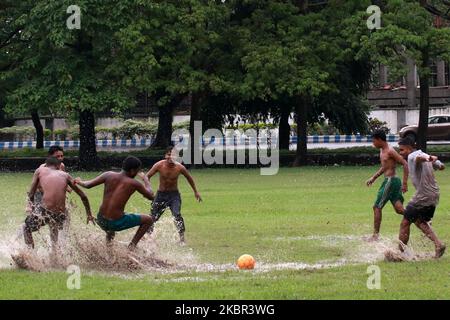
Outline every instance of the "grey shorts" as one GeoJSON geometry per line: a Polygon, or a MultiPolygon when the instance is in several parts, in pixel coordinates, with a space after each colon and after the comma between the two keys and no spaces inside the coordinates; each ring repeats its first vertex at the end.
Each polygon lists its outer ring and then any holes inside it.
{"type": "Polygon", "coordinates": [[[174,191],[164,192],[158,191],[154,200],[152,204],[151,213],[152,218],[157,221],[167,208],[170,208],[172,215],[176,218],[181,216],[181,197],[179,191],[174,191]]]}
{"type": "Polygon", "coordinates": [[[38,231],[42,226],[48,225],[53,228],[56,228],[62,231],[64,223],[66,219],[66,213],[57,213],[50,211],[40,205],[36,206],[32,213],[27,216],[25,220],[25,224],[26,228],[32,232],[38,231]]]}

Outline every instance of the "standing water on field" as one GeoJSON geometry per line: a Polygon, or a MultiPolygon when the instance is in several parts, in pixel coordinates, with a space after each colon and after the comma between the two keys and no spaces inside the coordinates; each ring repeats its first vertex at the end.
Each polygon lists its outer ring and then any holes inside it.
{"type": "Polygon", "coordinates": [[[80,220],[85,221],[84,213],[70,202],[68,207],[70,226],[67,222],[59,234],[58,248],[52,248],[48,226],[44,226],[38,231],[33,233],[35,244],[35,250],[28,249],[24,243],[22,225],[15,226],[16,231],[0,237],[0,268],[16,266],[20,268],[37,271],[65,269],[70,265],[77,265],[86,269],[98,271],[116,271],[120,272],[165,269],[169,270],[191,264],[196,264],[197,259],[193,254],[191,249],[187,247],[181,247],[178,243],[178,236],[171,217],[164,217],[155,225],[155,229],[152,235],[145,235],[134,251],[128,250],[127,246],[137,229],[117,233],[116,238],[111,245],[106,245],[105,232],[97,226],[83,224],[80,220]]]}
{"type": "MultiPolygon", "coordinates": [[[[178,235],[171,216],[165,215],[155,225],[153,234],[144,236],[134,251],[129,251],[127,247],[137,228],[118,233],[111,247],[106,245],[105,232],[98,227],[91,224],[85,225],[85,213],[70,202],[68,206],[70,225],[67,223],[59,236],[59,248],[53,250],[50,240],[48,226],[42,227],[40,231],[32,233],[36,244],[34,250],[27,249],[24,243],[22,227],[17,222],[8,220],[6,227],[7,232],[2,232],[0,238],[0,268],[8,268],[17,267],[33,271],[65,270],[70,265],[77,265],[86,270],[114,273],[122,273],[156,271],[166,273],[173,273],[189,271],[204,272],[217,272],[237,270],[233,260],[226,264],[202,263],[189,246],[179,246],[178,241],[178,235]]],[[[385,259],[386,251],[393,257],[392,261],[412,261],[430,258],[429,254],[420,253],[430,244],[424,239],[413,241],[412,246],[407,249],[406,254],[400,254],[395,250],[398,245],[394,235],[387,238],[382,237],[378,242],[366,242],[361,235],[311,235],[306,237],[276,238],[275,241],[314,241],[325,247],[338,247],[343,248],[343,254],[341,258],[315,262],[310,264],[301,262],[275,262],[257,260],[255,272],[267,272],[275,270],[296,270],[330,268],[344,265],[373,263],[385,259]]]]}

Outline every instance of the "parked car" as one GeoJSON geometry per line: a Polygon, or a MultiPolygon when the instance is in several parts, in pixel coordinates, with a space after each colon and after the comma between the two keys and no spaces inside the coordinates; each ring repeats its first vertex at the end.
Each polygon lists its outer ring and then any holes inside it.
{"type": "MultiPolygon", "coordinates": [[[[435,115],[430,117],[429,116],[428,125],[428,136],[427,140],[450,140],[450,115],[435,115]]],[[[399,136],[402,138],[408,136],[416,140],[418,129],[418,125],[409,125],[402,128],[399,132],[399,136]]]]}

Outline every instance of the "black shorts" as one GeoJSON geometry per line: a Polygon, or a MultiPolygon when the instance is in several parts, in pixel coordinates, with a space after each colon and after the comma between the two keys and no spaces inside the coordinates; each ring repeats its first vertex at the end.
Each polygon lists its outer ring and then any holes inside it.
{"type": "Polygon", "coordinates": [[[436,206],[416,207],[411,205],[407,205],[407,206],[404,213],[404,218],[406,218],[409,222],[414,223],[418,220],[424,221],[426,222],[430,221],[433,217],[435,212],[436,206]]]}
{"type": "Polygon", "coordinates": [[[48,210],[41,206],[38,206],[31,214],[27,216],[25,220],[25,224],[26,228],[32,232],[38,231],[42,226],[48,225],[57,229],[62,230],[63,228],[64,222],[66,219],[66,213],[56,213],[48,210]]]}
{"type": "Polygon", "coordinates": [[[176,218],[181,216],[181,197],[179,191],[172,191],[166,192],[162,191],[158,191],[154,200],[152,204],[151,213],[152,218],[153,217],[154,221],[157,221],[161,216],[165,210],[165,209],[169,207],[171,211],[173,216],[176,218]]]}

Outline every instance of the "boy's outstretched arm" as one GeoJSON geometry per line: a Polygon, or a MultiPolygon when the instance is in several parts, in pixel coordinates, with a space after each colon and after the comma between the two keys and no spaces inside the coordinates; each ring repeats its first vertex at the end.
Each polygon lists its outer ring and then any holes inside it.
{"type": "Polygon", "coordinates": [[[435,156],[429,155],[424,153],[416,157],[416,162],[419,163],[428,162],[432,162],[433,168],[436,170],[443,170],[445,169],[445,165],[440,161],[439,161],[437,156],[435,156]]]}
{"type": "Polygon", "coordinates": [[[147,172],[146,176],[148,179],[152,179],[150,178],[155,175],[158,171],[158,163],[157,163],[153,165],[151,169],[147,172]]]}
{"type": "Polygon", "coordinates": [[[96,186],[104,183],[108,175],[108,172],[106,172],[102,174],[91,180],[86,181],[82,181],[81,178],[77,177],[74,181],[74,184],[79,185],[85,188],[89,189],[96,186]]]}
{"type": "Polygon", "coordinates": [[[193,178],[188,171],[183,165],[181,171],[181,172],[186,178],[194,192],[196,200],[200,202],[202,201],[202,199],[198,191],[197,191],[195,183],[193,178]]]}
{"type": "Polygon", "coordinates": [[[28,194],[28,199],[26,211],[30,213],[33,209],[34,196],[36,192],[37,188],[39,184],[39,169],[37,169],[34,174],[33,177],[32,181],[28,194]]]}
{"type": "Polygon", "coordinates": [[[432,162],[433,168],[436,170],[441,170],[439,171],[445,170],[445,167],[444,162],[443,164],[440,160],[439,161],[437,156],[431,156],[433,157],[432,162]]]}
{"type": "Polygon", "coordinates": [[[136,190],[140,193],[146,198],[150,200],[154,200],[154,194],[151,188],[151,186],[148,178],[145,174],[141,173],[138,173],[139,177],[143,180],[144,184],[143,186],[140,182],[136,181],[136,190]]]}
{"type": "Polygon", "coordinates": [[[408,182],[409,171],[408,164],[406,160],[398,153],[394,150],[391,151],[391,155],[395,160],[395,161],[403,166],[403,175],[402,192],[405,193],[408,191],[407,180],[408,182]]]}
{"type": "Polygon", "coordinates": [[[69,175],[68,178],[68,184],[74,192],[78,194],[82,201],[86,211],[87,217],[87,223],[92,222],[95,226],[95,220],[92,214],[90,205],[88,197],[85,194],[75,183],[74,179],[69,175]]]}
{"type": "Polygon", "coordinates": [[[34,201],[34,196],[36,192],[37,188],[39,184],[39,169],[37,169],[34,174],[33,177],[31,185],[28,193],[28,197],[30,201],[34,201]]]}

